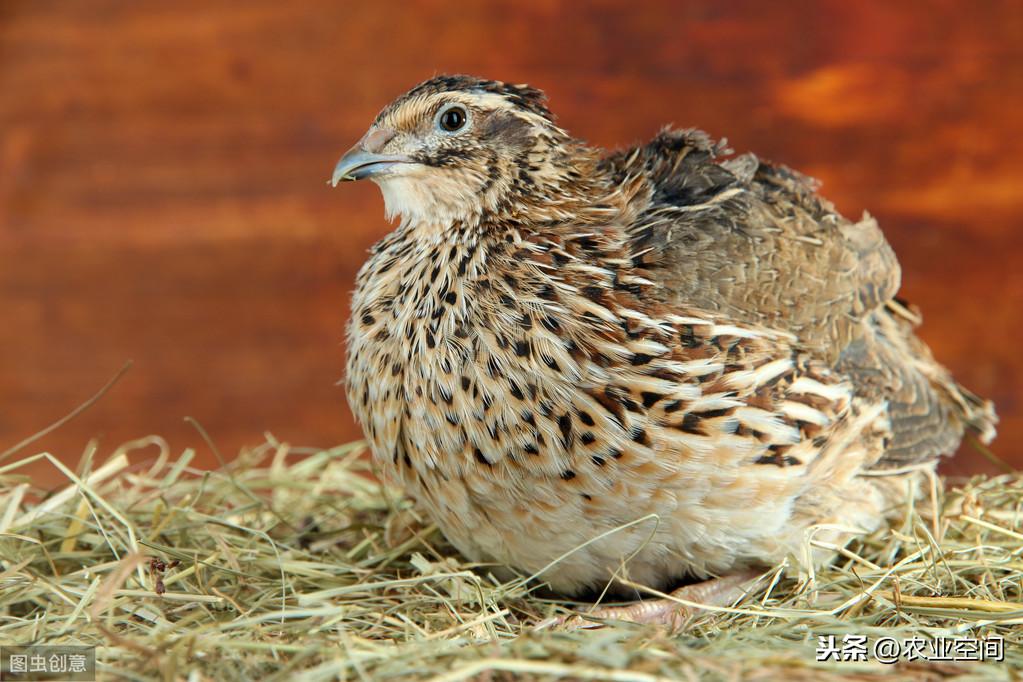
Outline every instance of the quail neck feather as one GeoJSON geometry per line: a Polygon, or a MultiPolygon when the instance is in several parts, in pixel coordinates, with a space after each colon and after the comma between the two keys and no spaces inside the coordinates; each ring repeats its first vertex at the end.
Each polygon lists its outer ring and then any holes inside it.
{"type": "Polygon", "coordinates": [[[609,153],[587,146],[557,126],[541,92],[531,87],[456,75],[424,81],[386,107],[335,170],[334,181],[367,178],[378,184],[396,228],[375,246],[357,278],[348,332],[347,397],[384,472],[405,487],[464,556],[540,576],[555,589],[569,594],[604,585],[616,575],[659,588],[682,576],[708,577],[783,561],[814,562],[827,557],[807,550],[808,534],[841,545],[856,531],[871,531],[910,497],[941,456],[954,452],[966,429],[989,441],[996,421],[992,405],[960,386],[913,333],[921,318],[898,297],[900,265],[873,217],[849,221],[817,194],[814,182],[788,168],[728,150],[696,130],[664,130],[643,146],[609,153]]]}

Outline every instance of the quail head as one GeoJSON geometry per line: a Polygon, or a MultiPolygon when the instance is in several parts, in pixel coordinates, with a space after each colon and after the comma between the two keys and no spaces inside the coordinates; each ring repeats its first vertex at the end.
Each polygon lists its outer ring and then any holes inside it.
{"type": "Polygon", "coordinates": [[[405,487],[464,556],[540,576],[554,588],[567,594],[597,587],[624,573],[634,582],[661,587],[680,577],[723,575],[784,560],[821,560],[806,550],[808,533],[835,543],[878,527],[944,455],[954,451],[968,428],[986,442],[995,435],[993,406],[960,387],[914,334],[919,313],[896,296],[901,282],[898,262],[873,217],[849,221],[818,195],[811,179],[748,154],[736,156],[700,131],[666,129],[643,146],[608,153],[573,138],[556,124],[540,91],[526,86],[455,75],[427,80],[388,105],[335,169],[333,181],[367,178],[378,184],[395,228],[376,245],[358,275],[348,332],[346,393],[382,470],[405,487]]]}

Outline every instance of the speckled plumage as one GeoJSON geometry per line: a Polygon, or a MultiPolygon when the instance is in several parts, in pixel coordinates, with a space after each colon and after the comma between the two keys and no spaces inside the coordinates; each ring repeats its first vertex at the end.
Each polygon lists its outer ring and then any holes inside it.
{"type": "MultiPolygon", "coordinates": [[[[919,317],[896,297],[901,274],[895,257],[872,217],[852,223],[835,212],[806,177],[748,154],[734,157],[699,131],[664,131],[646,146],[606,155],[571,138],[554,124],[539,90],[467,77],[443,77],[424,82],[383,110],[357,149],[404,159],[365,171],[382,188],[389,215],[400,218],[399,227],[377,244],[358,276],[348,334],[347,396],[385,473],[400,481],[465,556],[533,573],[562,558],[542,575],[557,590],[572,592],[601,585],[623,568],[633,580],[659,587],[682,575],[706,576],[779,561],[790,554],[803,561],[808,528],[823,523],[867,530],[877,527],[942,454],[953,452],[967,427],[988,441],[994,435],[992,406],[960,388],[912,332],[919,317]],[[455,134],[438,129],[437,111],[454,104],[466,111],[466,126],[455,134]]],[[[847,531],[823,529],[836,542],[848,537],[847,531]]]]}

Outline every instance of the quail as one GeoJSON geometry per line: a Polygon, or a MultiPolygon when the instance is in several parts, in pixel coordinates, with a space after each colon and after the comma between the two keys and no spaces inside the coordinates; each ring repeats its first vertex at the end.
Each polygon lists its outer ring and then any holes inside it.
{"type": "Polygon", "coordinates": [[[915,334],[918,311],[897,296],[901,274],[897,259],[873,217],[850,221],[818,194],[815,182],[789,168],[730,150],[698,130],[664,130],[645,145],[609,153],[573,138],[556,124],[541,90],[462,75],[426,80],[384,108],[359,142],[339,160],[331,181],[370,179],[379,186],[394,230],[375,245],[357,277],[347,335],[347,396],[382,472],[406,488],[464,557],[538,575],[556,591],[575,595],[626,575],[631,582],[662,589],[678,579],[741,576],[792,557],[801,562],[822,560],[806,547],[809,534],[835,545],[880,526],[970,430],[985,443],[995,435],[993,406],[961,387],[915,334]]]}

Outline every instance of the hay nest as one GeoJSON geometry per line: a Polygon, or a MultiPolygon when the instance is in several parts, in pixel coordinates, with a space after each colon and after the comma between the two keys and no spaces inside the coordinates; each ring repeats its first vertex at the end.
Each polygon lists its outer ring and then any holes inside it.
{"type": "Polygon", "coordinates": [[[1023,480],[1018,474],[976,479],[908,505],[899,525],[853,542],[830,567],[798,580],[779,570],[766,572],[754,596],[735,608],[698,612],[681,632],[618,622],[594,630],[540,627],[561,614],[584,612],[592,606],[544,595],[541,575],[502,583],[491,576],[490,566],[465,564],[432,526],[412,522],[415,513],[397,492],[378,485],[360,443],[326,450],[289,447],[271,437],[217,472],[192,468],[192,449],[174,458],[162,438],[151,437],[123,445],[102,463],[91,446],[75,472],[47,453],[0,466],[0,643],[96,645],[100,678],[225,680],[436,679],[598,679],[630,681],[669,679],[853,679],[1011,678],[1023,663],[1023,587],[1023,480]],[[846,636],[911,640],[1004,638],[1004,662],[928,661],[905,655],[892,666],[875,660],[817,661],[818,646],[831,635],[843,647],[846,636]],[[20,467],[46,458],[70,483],[52,494],[34,489],[20,467]]]}

